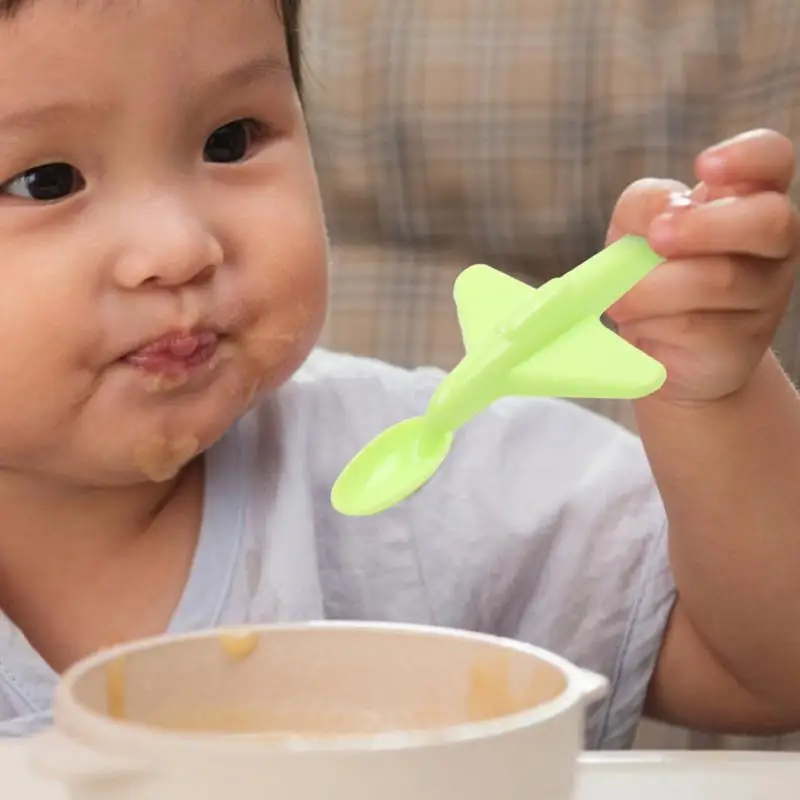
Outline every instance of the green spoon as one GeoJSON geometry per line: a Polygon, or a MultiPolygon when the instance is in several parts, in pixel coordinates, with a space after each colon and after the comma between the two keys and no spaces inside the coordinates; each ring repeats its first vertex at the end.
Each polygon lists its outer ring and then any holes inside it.
{"type": "Polygon", "coordinates": [[[600,315],[664,260],[641,237],[622,238],[560,278],[552,279],[537,290],[486,265],[475,265],[462,272],[455,282],[454,293],[466,354],[435,391],[423,416],[411,418],[387,429],[355,456],[332,487],[331,502],[339,513],[350,516],[367,516],[386,510],[414,493],[434,475],[449,453],[455,432],[492,403],[505,396],[547,396],[634,399],[653,393],[663,385],[667,373],[662,365],[601,324],[600,315]]]}

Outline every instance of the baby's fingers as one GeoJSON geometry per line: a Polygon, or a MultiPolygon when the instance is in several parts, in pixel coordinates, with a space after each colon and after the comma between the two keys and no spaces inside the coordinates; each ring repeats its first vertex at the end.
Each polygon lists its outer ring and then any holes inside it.
{"type": "Polygon", "coordinates": [[[698,178],[711,186],[747,184],[756,185],[783,193],[789,189],[795,170],[795,157],[793,141],[775,131],[760,128],[732,138],[707,149],[697,159],[695,168],[698,178]]]}
{"type": "Polygon", "coordinates": [[[657,268],[608,310],[609,315],[617,324],[629,324],[650,318],[711,311],[726,311],[747,312],[785,306],[792,284],[792,275],[789,269],[776,267],[775,263],[716,256],[696,259],[668,261],[657,268]]]}
{"type": "Polygon", "coordinates": [[[669,208],[672,199],[687,197],[691,189],[684,184],[674,180],[645,178],[632,183],[623,191],[616,204],[608,232],[607,241],[610,244],[626,234],[646,236],[654,220],[669,208]]]}
{"type": "Polygon", "coordinates": [[[654,219],[647,233],[651,245],[667,258],[675,258],[719,254],[738,254],[767,259],[786,260],[797,252],[800,235],[800,221],[796,210],[787,196],[776,192],[764,192],[753,195],[721,198],[708,203],[668,211],[654,219]]]}

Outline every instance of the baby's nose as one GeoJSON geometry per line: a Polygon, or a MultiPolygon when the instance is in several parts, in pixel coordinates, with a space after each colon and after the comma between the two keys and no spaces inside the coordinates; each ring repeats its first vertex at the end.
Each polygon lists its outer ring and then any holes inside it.
{"type": "Polygon", "coordinates": [[[205,220],[191,208],[174,200],[162,200],[157,203],[148,204],[148,208],[138,208],[134,214],[143,216],[131,225],[131,241],[115,267],[115,279],[122,288],[135,289],[149,284],[174,287],[208,280],[223,262],[224,256],[222,245],[205,220]]]}

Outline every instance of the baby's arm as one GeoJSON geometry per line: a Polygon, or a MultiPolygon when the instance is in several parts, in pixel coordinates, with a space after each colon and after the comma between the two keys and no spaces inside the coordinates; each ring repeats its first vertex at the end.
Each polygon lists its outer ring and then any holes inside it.
{"type": "Polygon", "coordinates": [[[800,221],[786,194],[794,175],[793,143],[771,131],[754,131],[701,153],[695,166],[701,183],[670,208],[667,197],[678,187],[670,181],[648,181],[635,184],[621,196],[612,224],[611,239],[622,233],[644,234],[668,260],[610,311],[622,334],[665,362],[669,380],[662,391],[637,403],[637,423],[667,511],[670,530],[670,558],[679,596],[653,685],[649,708],[660,716],[690,725],[750,731],[800,727],[800,597],[797,577],[800,564],[800,398],[768,349],[792,287],[792,265],[800,243],[800,221]]]}
{"type": "Polygon", "coordinates": [[[800,728],[800,467],[800,399],[772,356],[767,356],[746,390],[710,407],[682,407],[640,402],[638,421],[670,521],[670,559],[679,594],[648,699],[647,712],[676,724],[750,733],[800,728]]]}

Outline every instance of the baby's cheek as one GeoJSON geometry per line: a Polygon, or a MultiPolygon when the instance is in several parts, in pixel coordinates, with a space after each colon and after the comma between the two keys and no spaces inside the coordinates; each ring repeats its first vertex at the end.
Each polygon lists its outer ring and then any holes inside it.
{"type": "Polygon", "coordinates": [[[64,366],[70,362],[54,349],[49,350],[44,343],[33,347],[25,347],[25,337],[12,331],[0,341],[0,448],[6,451],[30,452],[50,449],[63,434],[91,393],[92,378],[64,366]]]}
{"type": "Polygon", "coordinates": [[[273,390],[285,382],[302,363],[316,343],[324,322],[327,286],[324,280],[318,280],[315,276],[307,275],[303,281],[296,281],[285,287],[284,291],[273,294],[270,300],[268,309],[261,320],[248,335],[244,345],[249,374],[258,378],[259,389],[273,390]]]}
{"type": "Polygon", "coordinates": [[[295,307],[285,310],[277,319],[267,319],[264,325],[258,327],[245,341],[245,354],[253,372],[262,375],[268,382],[274,372],[279,369],[288,361],[294,360],[298,351],[305,349],[314,326],[314,319],[312,311],[299,302],[295,307]]]}

